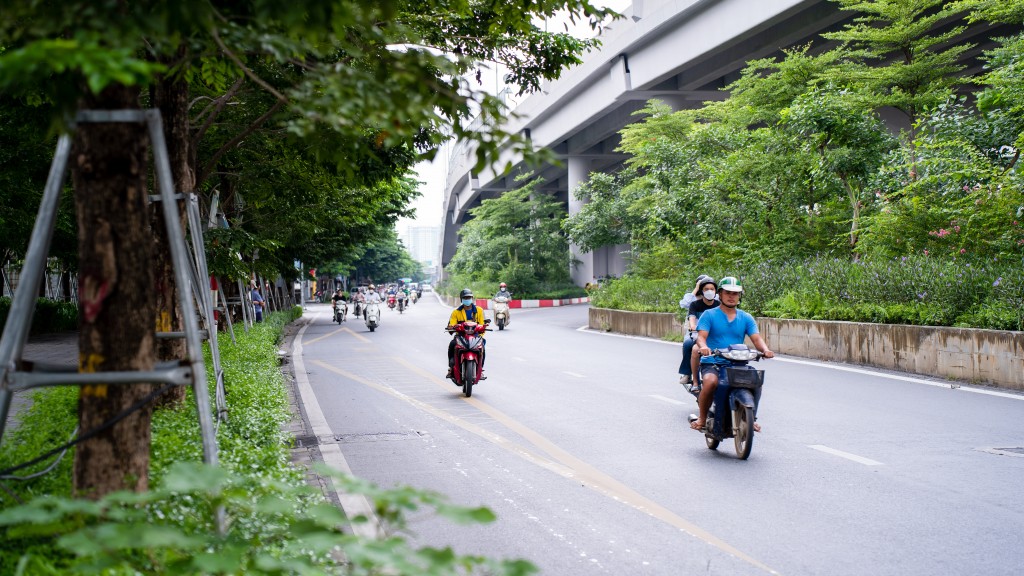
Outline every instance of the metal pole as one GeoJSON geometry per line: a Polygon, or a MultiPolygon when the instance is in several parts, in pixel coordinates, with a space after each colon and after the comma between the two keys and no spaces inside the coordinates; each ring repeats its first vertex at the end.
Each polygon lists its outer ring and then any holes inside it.
{"type": "Polygon", "coordinates": [[[40,281],[44,270],[56,218],[59,199],[71,146],[71,135],[64,134],[60,136],[40,205],[23,266],[0,341],[0,439],[2,439],[13,393],[8,389],[8,373],[15,371],[14,361],[21,358],[30,328],[40,281]]]}
{"type": "Polygon", "coordinates": [[[220,302],[224,309],[224,314],[225,318],[231,338],[233,344],[237,344],[237,343],[233,329],[233,323],[230,311],[223,289],[221,280],[217,277],[218,294],[220,302]]]}
{"type": "Polygon", "coordinates": [[[154,153],[165,224],[168,232],[178,291],[179,305],[183,312],[188,352],[188,361],[193,373],[193,386],[202,435],[204,461],[210,465],[217,465],[218,459],[215,431],[213,423],[205,367],[203,363],[196,316],[188,311],[195,309],[189,293],[188,263],[180,221],[173,196],[175,191],[162,126],[162,119],[159,110],[147,110],[145,114],[154,153]]]}

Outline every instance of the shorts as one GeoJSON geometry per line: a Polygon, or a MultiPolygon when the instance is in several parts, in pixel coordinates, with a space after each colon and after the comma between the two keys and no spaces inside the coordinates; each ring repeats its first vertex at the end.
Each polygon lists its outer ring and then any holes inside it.
{"type": "Polygon", "coordinates": [[[702,380],[707,374],[712,373],[720,377],[720,369],[723,367],[716,364],[706,363],[701,363],[699,366],[699,370],[702,380]]]}

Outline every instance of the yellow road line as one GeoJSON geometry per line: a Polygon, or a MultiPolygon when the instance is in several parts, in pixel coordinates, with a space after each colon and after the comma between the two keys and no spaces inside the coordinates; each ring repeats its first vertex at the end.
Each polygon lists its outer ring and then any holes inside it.
{"type": "MultiPolygon", "coordinates": [[[[561,476],[579,481],[599,493],[630,506],[681,530],[714,547],[771,574],[779,573],[696,525],[637,492],[559,447],[535,431],[525,426],[501,411],[475,398],[462,398],[468,403],[522,437],[536,448],[547,454],[549,459],[530,449],[440,409],[410,397],[392,388],[380,385],[319,361],[313,361],[318,365],[353,380],[405,401],[429,413],[454,424],[561,476]]],[[[395,361],[448,391],[452,391],[453,385],[442,379],[427,372],[399,357],[391,357],[395,361]]]]}
{"type": "Polygon", "coordinates": [[[303,345],[310,345],[330,337],[336,335],[344,330],[344,328],[340,328],[336,330],[308,341],[303,342],[303,345]]]}
{"type": "Polygon", "coordinates": [[[372,343],[371,340],[355,332],[351,329],[347,327],[341,329],[359,340],[364,343],[372,343]]]}
{"type": "Polygon", "coordinates": [[[372,341],[359,334],[356,333],[348,327],[343,327],[308,341],[302,343],[307,346],[336,335],[343,332],[347,333],[365,343],[372,343],[372,341]]]}

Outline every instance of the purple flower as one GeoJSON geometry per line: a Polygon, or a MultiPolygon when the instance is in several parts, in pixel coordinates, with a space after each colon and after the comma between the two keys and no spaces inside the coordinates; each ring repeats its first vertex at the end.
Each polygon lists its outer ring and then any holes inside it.
{"type": "Polygon", "coordinates": [[[993,287],[996,287],[1000,285],[1002,278],[1000,277],[993,282],[993,287]]]}

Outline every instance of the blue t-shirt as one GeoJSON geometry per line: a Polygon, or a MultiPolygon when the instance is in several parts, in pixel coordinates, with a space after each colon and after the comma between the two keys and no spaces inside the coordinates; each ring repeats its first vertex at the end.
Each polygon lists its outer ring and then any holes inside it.
{"type": "MultiPolygon", "coordinates": [[[[744,343],[745,337],[758,333],[758,329],[754,318],[748,313],[737,309],[736,316],[731,323],[722,308],[712,308],[702,314],[697,324],[697,331],[708,331],[707,345],[711,350],[726,348],[730,345],[744,343]]],[[[701,363],[728,363],[727,360],[710,356],[701,358],[701,363]]]]}

